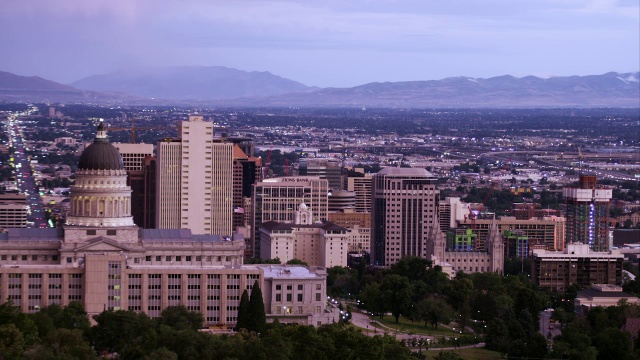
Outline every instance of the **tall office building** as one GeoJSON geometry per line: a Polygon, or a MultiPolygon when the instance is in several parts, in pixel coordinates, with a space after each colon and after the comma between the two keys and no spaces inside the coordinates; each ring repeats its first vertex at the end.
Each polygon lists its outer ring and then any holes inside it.
{"type": "Polygon", "coordinates": [[[607,251],[609,248],[609,230],[608,225],[609,207],[609,203],[612,197],[612,190],[603,188],[597,185],[597,180],[596,176],[590,175],[580,175],[578,187],[565,187],[563,190],[563,195],[566,205],[566,239],[567,243],[579,243],[588,244],[591,250],[596,251],[607,251]]]}
{"type": "Polygon", "coordinates": [[[181,122],[179,130],[180,139],[165,139],[158,143],[156,206],[156,227],[161,228],[189,228],[196,234],[215,234],[232,235],[233,185],[232,144],[213,139],[213,123],[204,121],[202,116],[192,116],[188,120],[181,122]]]}
{"type": "Polygon", "coordinates": [[[373,174],[363,174],[363,177],[354,177],[350,176],[346,178],[344,190],[355,192],[355,211],[362,213],[371,213],[371,191],[373,174]]]}
{"type": "Polygon", "coordinates": [[[437,180],[433,175],[424,169],[414,168],[387,168],[383,169],[373,176],[372,197],[373,208],[372,215],[372,265],[389,267],[404,257],[409,256],[427,257],[427,240],[429,231],[437,217],[439,198],[439,191],[436,186],[437,180]]]}
{"type": "Polygon", "coordinates": [[[299,174],[303,176],[317,176],[323,179],[328,179],[329,188],[333,190],[338,190],[342,189],[342,169],[340,160],[336,159],[310,158],[304,158],[299,160],[299,174]]]}
{"type": "Polygon", "coordinates": [[[126,174],[120,154],[108,141],[102,124],[93,143],[83,151],[79,161],[75,184],[71,188],[71,210],[64,227],[40,229],[11,229],[0,233],[0,304],[10,301],[25,313],[35,313],[46,306],[55,305],[66,306],[75,301],[81,302],[90,317],[107,310],[127,310],[145,314],[152,318],[160,316],[167,307],[180,305],[201,314],[204,325],[224,329],[233,328],[236,324],[242,290],[250,291],[257,280],[262,290],[267,320],[318,326],[336,322],[339,314],[336,308],[326,306],[326,270],[320,268],[279,265],[243,265],[244,239],[236,233],[231,239],[209,234],[194,235],[189,229],[140,229],[134,224],[130,212],[130,189],[126,184],[126,174]]]}
{"type": "Polygon", "coordinates": [[[328,180],[312,176],[298,176],[266,179],[256,184],[253,194],[252,229],[252,245],[251,256],[260,257],[260,227],[263,222],[272,221],[290,223],[294,222],[296,212],[300,204],[304,203],[313,213],[313,222],[326,220],[328,211],[328,180]]]}
{"type": "Polygon", "coordinates": [[[26,203],[26,196],[22,194],[0,194],[0,230],[10,228],[26,228],[28,224],[27,221],[27,217],[28,209],[26,203]]]}
{"type": "Polygon", "coordinates": [[[238,144],[234,144],[233,155],[233,230],[236,231],[238,227],[248,227],[248,220],[252,208],[245,205],[250,204],[253,191],[253,187],[257,182],[261,181],[262,171],[262,159],[248,156],[241,148],[238,144]]]}
{"type": "Polygon", "coordinates": [[[127,174],[127,185],[131,187],[132,191],[131,198],[132,198],[131,211],[135,224],[140,227],[147,227],[144,220],[145,214],[150,211],[145,205],[145,198],[149,196],[147,194],[150,190],[144,185],[146,184],[144,175],[145,163],[145,158],[153,156],[153,144],[148,144],[113,143],[114,147],[119,151],[122,157],[124,168],[127,174]]]}

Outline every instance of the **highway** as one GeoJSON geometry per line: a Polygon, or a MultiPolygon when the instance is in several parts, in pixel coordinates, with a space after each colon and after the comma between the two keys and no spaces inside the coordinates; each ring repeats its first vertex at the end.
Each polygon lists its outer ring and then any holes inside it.
{"type": "Polygon", "coordinates": [[[26,154],[26,150],[23,139],[21,126],[17,116],[13,115],[9,117],[7,127],[11,144],[15,150],[13,157],[13,162],[14,172],[20,193],[26,194],[26,203],[28,207],[28,214],[27,219],[31,227],[44,228],[49,226],[46,220],[44,212],[45,208],[33,175],[30,163],[26,154]]]}

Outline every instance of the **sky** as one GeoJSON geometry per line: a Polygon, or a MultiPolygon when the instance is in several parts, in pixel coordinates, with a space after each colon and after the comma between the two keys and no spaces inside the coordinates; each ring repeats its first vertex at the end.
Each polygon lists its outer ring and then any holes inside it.
{"type": "Polygon", "coordinates": [[[640,1],[634,0],[289,0],[0,0],[0,70],[28,76],[39,76],[62,83],[69,83],[87,76],[125,70],[172,66],[225,66],[248,71],[265,71],[312,86],[327,87],[351,87],[371,82],[429,80],[456,76],[489,77],[508,74],[519,77],[530,75],[541,77],[602,74],[610,71],[623,72],[638,71],[640,67],[640,1]]]}

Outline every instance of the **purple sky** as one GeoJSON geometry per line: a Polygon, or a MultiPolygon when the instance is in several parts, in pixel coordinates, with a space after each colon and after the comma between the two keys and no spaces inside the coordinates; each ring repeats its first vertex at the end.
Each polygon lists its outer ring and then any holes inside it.
{"type": "Polygon", "coordinates": [[[221,65],[249,71],[266,71],[310,85],[344,87],[379,81],[430,80],[453,76],[488,77],[507,74],[518,76],[580,75],[638,71],[640,67],[640,8],[638,0],[445,0],[284,0],[280,1],[200,0],[0,0],[0,70],[23,75],[36,75],[66,84],[86,76],[133,68],[184,65],[221,65]]]}

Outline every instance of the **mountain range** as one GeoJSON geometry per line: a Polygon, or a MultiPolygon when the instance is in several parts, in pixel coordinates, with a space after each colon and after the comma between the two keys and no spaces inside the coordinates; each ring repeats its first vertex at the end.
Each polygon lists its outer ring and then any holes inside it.
{"type": "Polygon", "coordinates": [[[622,73],[611,72],[601,75],[574,76],[542,78],[531,76],[519,78],[508,75],[489,78],[453,77],[439,80],[371,83],[349,88],[325,88],[309,87],[298,82],[280,77],[267,72],[250,72],[224,67],[174,67],[135,71],[124,71],[102,75],[91,76],[66,85],[36,77],[24,77],[0,71],[0,101],[114,102],[127,102],[133,104],[206,104],[218,106],[241,106],[362,107],[440,108],[535,107],[625,107],[640,108],[640,72],[622,73]]]}

